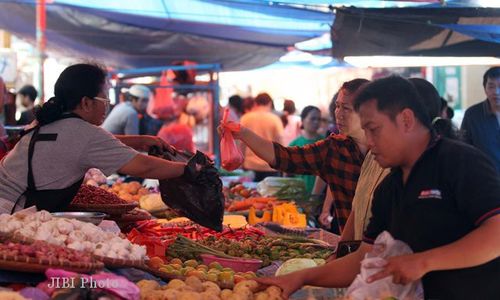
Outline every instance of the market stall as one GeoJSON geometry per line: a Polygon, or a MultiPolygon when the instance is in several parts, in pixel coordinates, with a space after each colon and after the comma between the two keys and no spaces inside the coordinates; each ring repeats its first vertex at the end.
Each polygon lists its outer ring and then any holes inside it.
{"type": "MultiPolygon", "coordinates": [[[[68,210],[75,212],[55,212],[37,211],[33,208],[23,210],[13,215],[0,214],[0,221],[7,225],[0,228],[0,278],[4,286],[14,289],[26,298],[43,299],[81,295],[85,293],[106,295],[120,299],[168,299],[174,295],[179,299],[255,299],[279,299],[280,289],[272,286],[260,292],[254,279],[259,276],[272,276],[293,270],[320,265],[333,253],[338,237],[316,228],[308,228],[300,207],[291,198],[300,196],[303,190],[293,179],[268,179],[255,188],[247,188],[237,181],[225,187],[216,186],[216,196],[226,203],[220,228],[206,228],[181,215],[183,207],[177,210],[166,205],[168,195],[161,192],[163,186],[148,188],[135,181],[125,183],[124,178],[113,176],[106,178],[97,170],[90,170],[68,210]]],[[[336,295],[340,291],[324,289],[321,293],[336,295]]],[[[220,182],[217,172],[209,176],[220,182]]],[[[216,216],[214,222],[219,222],[216,216]]]]}

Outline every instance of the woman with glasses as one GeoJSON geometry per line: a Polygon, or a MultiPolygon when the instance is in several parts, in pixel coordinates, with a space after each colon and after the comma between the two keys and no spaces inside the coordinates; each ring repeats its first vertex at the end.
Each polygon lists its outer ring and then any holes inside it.
{"type": "Polygon", "coordinates": [[[167,150],[172,150],[158,138],[149,136],[115,136],[100,127],[106,114],[109,103],[107,96],[106,71],[99,66],[88,64],[76,64],[65,69],[59,77],[55,85],[54,96],[36,111],[36,125],[27,131],[16,146],[0,163],[0,212],[10,212],[34,205],[39,209],[51,211],[60,211],[65,209],[76,194],[88,169],[97,168],[107,175],[117,172],[134,176],[146,178],[164,179],[184,176],[191,180],[196,173],[196,167],[186,163],[172,162],[141,154],[132,148],[146,150],[153,146],[160,146],[167,150]]]}

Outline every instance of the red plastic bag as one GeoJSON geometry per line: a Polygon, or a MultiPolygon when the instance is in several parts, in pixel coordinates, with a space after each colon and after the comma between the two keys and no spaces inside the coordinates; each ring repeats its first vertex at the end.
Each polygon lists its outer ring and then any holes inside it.
{"type": "Polygon", "coordinates": [[[232,132],[239,132],[240,128],[240,124],[232,122],[228,122],[229,108],[225,108],[223,118],[221,124],[224,130],[220,144],[222,165],[223,168],[229,171],[235,170],[242,164],[244,159],[242,154],[240,150],[236,144],[232,135],[232,132]]]}
{"type": "Polygon", "coordinates": [[[152,104],[151,109],[152,114],[156,115],[160,119],[169,119],[175,116],[177,106],[173,99],[173,89],[171,81],[175,76],[172,70],[162,72],[160,79],[160,87],[156,88],[155,96],[152,104]],[[163,87],[165,86],[171,86],[169,87],[163,87]]]}
{"type": "Polygon", "coordinates": [[[195,152],[195,146],[193,140],[193,133],[191,128],[184,124],[174,123],[172,124],[164,125],[160,130],[157,135],[159,137],[165,141],[172,146],[179,150],[185,150],[191,152],[195,152]]]}

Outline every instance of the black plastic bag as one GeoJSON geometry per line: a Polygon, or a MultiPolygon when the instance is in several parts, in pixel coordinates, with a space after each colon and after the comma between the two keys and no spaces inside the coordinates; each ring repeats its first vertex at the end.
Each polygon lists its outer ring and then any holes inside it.
{"type": "Polygon", "coordinates": [[[177,151],[173,154],[166,152],[162,153],[156,148],[152,148],[148,154],[172,161],[183,162],[193,161],[202,167],[194,180],[191,180],[183,176],[177,178],[165,180],[160,180],[160,186],[161,198],[165,204],[182,215],[201,225],[217,231],[222,231],[222,224],[224,212],[224,205],[225,199],[222,190],[222,182],[219,177],[218,172],[213,163],[206,155],[198,151],[194,154],[186,151],[182,152],[177,151]]]}

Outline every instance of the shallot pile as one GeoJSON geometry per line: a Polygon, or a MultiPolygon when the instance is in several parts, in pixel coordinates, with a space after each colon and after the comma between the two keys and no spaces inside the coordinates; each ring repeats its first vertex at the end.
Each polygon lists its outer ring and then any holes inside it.
{"type": "Polygon", "coordinates": [[[71,249],[49,244],[42,241],[37,241],[30,245],[8,242],[4,243],[0,243],[0,255],[15,256],[23,256],[43,260],[62,261],[75,262],[92,263],[96,261],[92,256],[86,253],[77,251],[71,249]]]}

